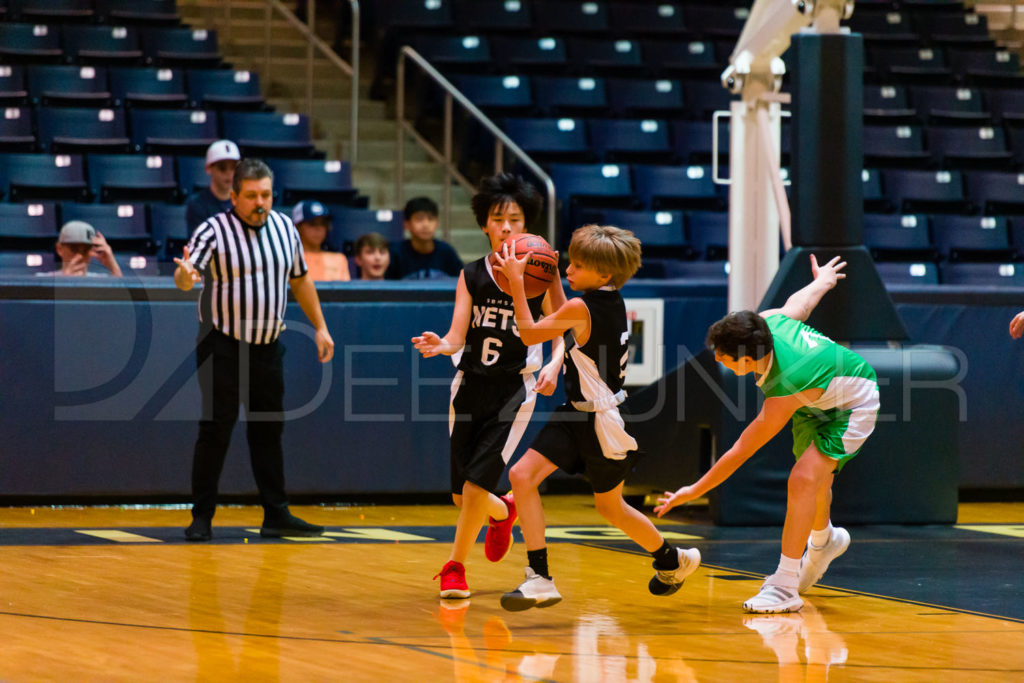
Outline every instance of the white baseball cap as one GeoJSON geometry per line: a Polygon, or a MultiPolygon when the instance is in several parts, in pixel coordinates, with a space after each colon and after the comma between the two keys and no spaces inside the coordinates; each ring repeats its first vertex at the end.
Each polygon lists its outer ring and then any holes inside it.
{"type": "Polygon", "coordinates": [[[73,220],[64,224],[60,231],[58,241],[62,244],[92,244],[96,232],[93,226],[83,221],[73,220]]]}
{"type": "Polygon", "coordinates": [[[209,166],[223,160],[233,160],[237,161],[241,159],[239,149],[233,141],[225,139],[221,139],[211,144],[208,148],[206,154],[205,165],[209,166]]]}

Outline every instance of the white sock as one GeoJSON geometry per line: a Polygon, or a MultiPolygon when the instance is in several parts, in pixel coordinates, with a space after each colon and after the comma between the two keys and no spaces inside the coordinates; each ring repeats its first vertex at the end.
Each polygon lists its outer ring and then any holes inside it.
{"type": "Polygon", "coordinates": [[[812,529],[810,537],[810,543],[815,549],[820,549],[827,545],[831,537],[833,527],[830,520],[824,529],[818,530],[812,529]]]}
{"type": "Polygon", "coordinates": [[[784,573],[795,577],[799,575],[800,562],[801,562],[800,558],[791,558],[781,554],[777,573],[784,573]]]}

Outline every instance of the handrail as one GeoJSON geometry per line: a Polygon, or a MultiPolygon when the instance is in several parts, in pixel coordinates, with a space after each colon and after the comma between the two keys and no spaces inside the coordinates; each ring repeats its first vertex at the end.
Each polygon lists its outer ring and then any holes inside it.
{"type": "Polygon", "coordinates": [[[547,196],[547,240],[556,246],[555,204],[555,187],[552,179],[519,147],[432,65],[410,46],[404,46],[400,52],[397,67],[396,100],[396,162],[395,185],[396,203],[401,204],[403,200],[404,133],[408,132],[436,161],[443,163],[445,171],[442,207],[442,216],[445,239],[450,238],[451,180],[454,178],[471,192],[475,189],[459,172],[452,162],[452,104],[453,98],[495,137],[495,152],[494,173],[502,170],[503,145],[544,183],[547,196]],[[414,126],[405,119],[405,66],[406,58],[412,59],[427,75],[445,91],[443,153],[438,151],[416,131],[414,126]]]}
{"type": "MultiPolygon", "coordinates": [[[[271,29],[272,11],[276,10],[289,23],[300,32],[307,41],[306,90],[306,108],[311,116],[313,112],[313,71],[314,53],[316,49],[331,63],[351,79],[351,100],[349,150],[347,155],[348,161],[355,162],[358,158],[359,57],[360,37],[360,9],[358,0],[348,0],[350,6],[352,18],[351,45],[351,65],[343,60],[334,51],[315,34],[316,2],[311,0],[307,4],[307,22],[303,23],[298,17],[278,0],[265,0],[264,43],[264,57],[263,78],[269,82],[271,66],[271,29]]],[[[224,5],[225,26],[231,27],[231,0],[225,0],[224,5]]]]}

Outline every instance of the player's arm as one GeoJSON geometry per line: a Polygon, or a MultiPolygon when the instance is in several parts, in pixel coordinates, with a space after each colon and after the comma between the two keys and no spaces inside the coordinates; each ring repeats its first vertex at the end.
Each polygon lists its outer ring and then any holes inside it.
{"type": "Polygon", "coordinates": [[[439,337],[435,332],[425,331],[420,335],[412,338],[414,348],[420,351],[423,356],[429,358],[440,354],[451,355],[460,350],[464,345],[472,313],[472,299],[465,282],[464,272],[459,274],[452,319],[449,331],[443,337],[439,337]]]}
{"type": "MultiPolygon", "coordinates": [[[[788,396],[768,398],[764,401],[761,412],[744,430],[735,444],[718,459],[708,472],[695,483],[681,488],[674,492],[665,491],[665,497],[658,499],[659,505],[654,508],[655,513],[660,517],[677,505],[699,498],[722,483],[787,424],[796,410],[808,401],[803,392],[788,396]]],[[[820,395],[820,388],[810,390],[820,395]]]]}
{"type": "MultiPolygon", "coordinates": [[[[529,308],[523,278],[524,271],[532,252],[520,259],[510,253],[507,246],[503,246],[502,252],[496,254],[496,264],[508,278],[514,305],[516,325],[523,343],[527,346],[540,343],[560,337],[571,328],[578,338],[587,339],[590,331],[590,320],[589,311],[582,299],[574,298],[567,301],[550,315],[539,321],[534,320],[533,315],[529,308]]],[[[553,292],[550,287],[548,293],[553,292]]]]}
{"type": "MultiPolygon", "coordinates": [[[[551,360],[541,368],[537,378],[536,391],[541,394],[549,396],[553,394],[557,386],[558,377],[561,372],[564,356],[564,337],[559,336],[552,340],[551,360]]],[[[554,309],[553,299],[550,289],[542,302],[542,310],[546,317],[552,314],[554,309]]],[[[553,284],[557,283],[559,292],[562,292],[562,303],[566,302],[562,291],[560,281],[556,278],[553,284]]]]}
{"type": "Polygon", "coordinates": [[[315,284],[311,276],[307,273],[299,277],[290,279],[289,282],[292,293],[303,311],[315,329],[315,341],[320,362],[325,363],[333,358],[335,344],[327,328],[315,284]]]}
{"type": "Polygon", "coordinates": [[[810,284],[799,290],[790,296],[782,308],[763,311],[760,315],[766,318],[771,315],[780,313],[796,320],[805,321],[810,315],[823,296],[837,284],[839,279],[843,279],[847,276],[840,271],[846,266],[846,262],[840,261],[840,257],[836,256],[826,264],[819,267],[815,256],[811,253],[810,258],[813,280],[810,284]]]}

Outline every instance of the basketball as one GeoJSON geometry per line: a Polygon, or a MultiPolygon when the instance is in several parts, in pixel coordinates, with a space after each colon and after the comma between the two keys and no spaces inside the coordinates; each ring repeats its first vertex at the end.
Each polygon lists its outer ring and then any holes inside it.
{"type": "MultiPolygon", "coordinates": [[[[536,235],[523,233],[509,237],[502,246],[508,245],[510,253],[519,258],[533,252],[524,271],[524,287],[527,298],[533,298],[543,295],[552,281],[559,276],[557,255],[544,238],[536,235]]],[[[506,276],[498,268],[494,268],[494,278],[499,288],[507,294],[512,295],[506,276]]],[[[491,259],[492,267],[495,262],[493,254],[491,259]]]]}

